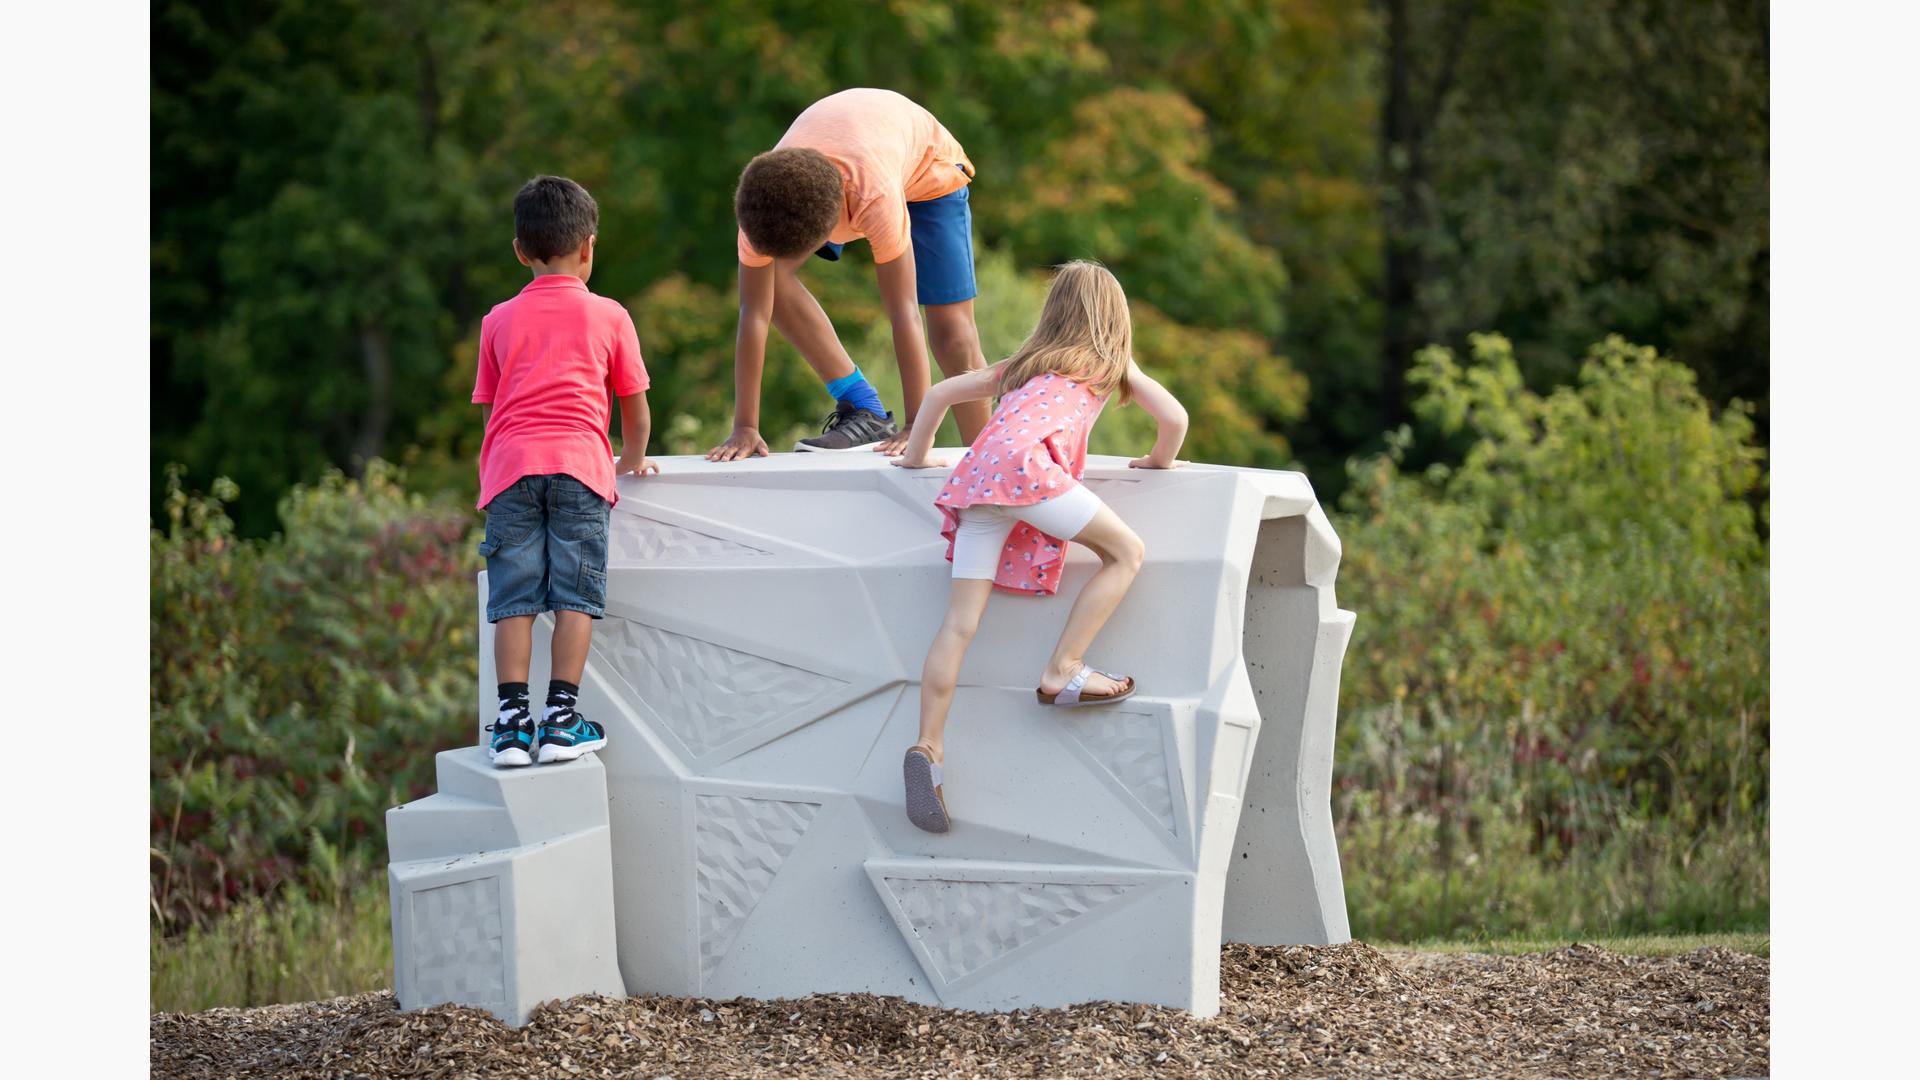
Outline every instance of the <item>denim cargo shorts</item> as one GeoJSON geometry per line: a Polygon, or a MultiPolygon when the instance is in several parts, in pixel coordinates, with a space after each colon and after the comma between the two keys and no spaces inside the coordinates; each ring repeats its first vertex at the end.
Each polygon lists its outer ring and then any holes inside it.
{"type": "Polygon", "coordinates": [[[478,550],[486,558],[489,587],[487,621],[561,610],[578,611],[599,619],[604,613],[609,503],[580,481],[566,474],[524,476],[492,499],[486,506],[485,537],[478,550]]]}

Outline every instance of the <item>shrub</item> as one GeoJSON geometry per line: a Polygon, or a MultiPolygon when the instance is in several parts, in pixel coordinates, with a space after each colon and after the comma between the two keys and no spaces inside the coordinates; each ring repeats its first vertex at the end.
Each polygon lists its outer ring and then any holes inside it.
{"type": "Polygon", "coordinates": [[[230,482],[217,482],[209,496],[189,495],[172,472],[165,499],[166,529],[151,533],[151,904],[157,930],[168,932],[202,922],[245,898],[273,893],[286,883],[339,890],[380,861],[385,809],[430,791],[433,752],[468,737],[477,674],[474,631],[475,517],[463,506],[404,493],[397,472],[376,461],[358,481],[332,471],[316,485],[296,487],[280,503],[281,532],[268,540],[237,540],[224,506],[237,494],[230,482]]]}
{"type": "Polygon", "coordinates": [[[1412,375],[1419,415],[1469,446],[1460,465],[1403,473],[1404,431],[1389,454],[1351,466],[1353,485],[1344,502],[1342,593],[1360,614],[1343,683],[1336,789],[1354,909],[1383,919],[1355,931],[1398,940],[1528,924],[1456,898],[1464,892],[1505,903],[1485,888],[1493,865],[1512,866],[1521,850],[1549,872],[1529,888],[1564,891],[1605,864],[1614,878],[1660,882],[1626,903],[1569,898],[1533,906],[1560,919],[1631,929],[1708,929],[1710,912],[1681,916],[1690,862],[1703,847],[1739,849],[1718,857],[1728,918],[1765,911],[1768,730],[1767,567],[1751,504],[1761,472],[1744,408],[1712,415],[1685,368],[1613,338],[1593,347],[1577,384],[1540,396],[1524,388],[1506,340],[1477,335],[1465,366],[1443,347],[1422,351],[1412,375]],[[1425,889],[1433,895],[1398,906],[1381,895],[1413,896],[1425,889]],[[1418,852],[1410,866],[1393,853],[1418,852]]]}

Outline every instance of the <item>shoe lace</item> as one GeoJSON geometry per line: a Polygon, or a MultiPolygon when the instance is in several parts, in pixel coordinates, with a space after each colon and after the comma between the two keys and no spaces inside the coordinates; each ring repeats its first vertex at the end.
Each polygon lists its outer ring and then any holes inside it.
{"type": "Polygon", "coordinates": [[[843,411],[837,408],[834,412],[828,415],[822,423],[820,430],[822,434],[826,434],[851,421],[856,414],[853,410],[843,411]]]}
{"type": "Polygon", "coordinates": [[[528,706],[522,705],[503,720],[499,719],[486,725],[483,730],[490,732],[500,732],[520,730],[524,727],[532,727],[532,721],[528,706]]]}

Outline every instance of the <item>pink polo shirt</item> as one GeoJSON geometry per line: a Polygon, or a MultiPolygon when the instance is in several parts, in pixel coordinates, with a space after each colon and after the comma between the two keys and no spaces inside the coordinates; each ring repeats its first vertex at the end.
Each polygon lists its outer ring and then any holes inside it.
{"type": "Polygon", "coordinates": [[[570,474],[612,504],[617,501],[609,430],[613,399],[643,392],[649,384],[631,316],[620,302],[591,293],[580,278],[562,273],[536,276],[516,297],[496,305],[483,320],[473,401],[493,405],[480,453],[480,508],[525,475],[570,474]]]}

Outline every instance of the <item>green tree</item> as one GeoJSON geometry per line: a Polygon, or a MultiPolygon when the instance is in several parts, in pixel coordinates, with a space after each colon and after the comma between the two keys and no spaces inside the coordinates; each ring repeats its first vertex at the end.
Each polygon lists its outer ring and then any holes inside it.
{"type": "Polygon", "coordinates": [[[1405,416],[1398,376],[1420,345],[1456,341],[1471,328],[1499,325],[1514,341],[1516,358],[1535,387],[1570,380],[1585,344],[1612,332],[1656,346],[1694,369],[1715,401],[1740,397],[1765,407],[1767,365],[1768,18],[1766,5],[1734,0],[1665,5],[1631,0],[1385,0],[1387,95],[1382,115],[1382,212],[1386,246],[1383,416],[1391,425],[1405,416]]]}

